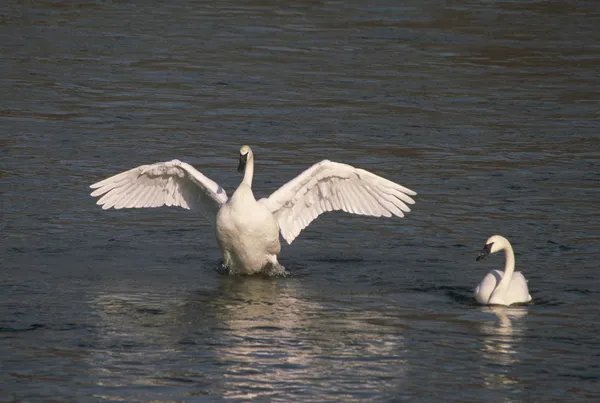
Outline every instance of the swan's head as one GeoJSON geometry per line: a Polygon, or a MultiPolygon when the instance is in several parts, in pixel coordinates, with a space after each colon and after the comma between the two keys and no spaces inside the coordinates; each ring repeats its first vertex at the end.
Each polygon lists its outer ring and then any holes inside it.
{"type": "Polygon", "coordinates": [[[509,243],[507,239],[499,235],[494,235],[487,240],[484,247],[476,259],[477,261],[481,260],[485,258],[489,255],[500,251],[504,249],[509,243]]]}
{"type": "Polygon", "coordinates": [[[243,145],[240,150],[239,164],[237,168],[238,172],[243,172],[245,168],[247,161],[248,157],[252,155],[252,151],[248,145],[243,145]]]}

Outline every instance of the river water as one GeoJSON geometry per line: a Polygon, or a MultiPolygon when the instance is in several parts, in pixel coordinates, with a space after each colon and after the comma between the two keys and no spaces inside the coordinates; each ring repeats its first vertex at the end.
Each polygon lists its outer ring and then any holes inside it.
{"type": "Polygon", "coordinates": [[[1,7],[1,154],[0,401],[390,401],[531,402],[600,400],[600,278],[598,262],[600,251],[600,5],[595,1],[348,1],[174,1],[152,6],[140,1],[9,2],[1,7]],[[220,254],[209,222],[186,210],[168,209],[102,211],[89,196],[89,184],[138,165],[177,158],[191,163],[232,193],[239,182],[237,158],[240,145],[250,143],[256,155],[255,194],[265,196],[323,157],[362,167],[419,192],[412,212],[403,219],[376,219],[331,212],[315,220],[279,257],[292,275],[286,278],[243,278],[223,276],[214,271],[220,254]],[[506,236],[515,247],[517,267],[528,277],[532,303],[510,308],[476,306],[471,290],[488,271],[503,266],[502,255],[474,262],[479,250],[494,232],[506,236]]]}

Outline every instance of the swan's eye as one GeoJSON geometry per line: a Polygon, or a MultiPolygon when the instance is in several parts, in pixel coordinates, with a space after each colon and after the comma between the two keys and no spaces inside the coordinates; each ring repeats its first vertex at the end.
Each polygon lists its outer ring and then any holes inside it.
{"type": "Polygon", "coordinates": [[[484,248],[488,253],[491,253],[492,245],[493,247],[493,241],[492,243],[486,244],[484,248]]]}

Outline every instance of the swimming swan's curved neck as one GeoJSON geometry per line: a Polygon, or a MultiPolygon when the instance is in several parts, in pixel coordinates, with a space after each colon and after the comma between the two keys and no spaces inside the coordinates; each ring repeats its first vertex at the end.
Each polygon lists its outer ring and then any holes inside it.
{"type": "Polygon", "coordinates": [[[252,185],[253,176],[254,170],[254,160],[253,153],[249,151],[247,158],[245,167],[244,172],[244,176],[242,182],[242,184],[248,185],[250,188],[252,185]]]}
{"type": "Polygon", "coordinates": [[[511,245],[507,242],[504,246],[505,258],[505,265],[504,274],[494,293],[501,292],[505,291],[510,283],[515,267],[515,259],[513,250],[511,245]]]}

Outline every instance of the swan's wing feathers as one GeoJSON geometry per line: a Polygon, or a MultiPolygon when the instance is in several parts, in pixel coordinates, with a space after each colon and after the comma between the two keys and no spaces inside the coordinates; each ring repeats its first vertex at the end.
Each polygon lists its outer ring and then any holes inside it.
{"type": "Polygon", "coordinates": [[[273,193],[269,198],[261,200],[277,218],[282,236],[290,244],[302,230],[321,214],[327,211],[342,210],[350,213],[373,216],[382,216],[389,217],[393,215],[403,217],[405,212],[411,211],[407,204],[414,204],[414,200],[410,197],[417,194],[413,191],[370,172],[344,164],[323,160],[308,169],[273,193]]]}
{"type": "Polygon", "coordinates": [[[187,209],[197,210],[214,215],[223,203],[227,202],[227,196],[224,190],[216,183],[202,174],[189,164],[176,160],[162,162],[149,165],[143,165],[105,179],[90,186],[94,190],[90,196],[97,197],[101,196],[97,203],[104,209],[139,208],[144,208],[166,206],[175,206],[187,209]]]}

